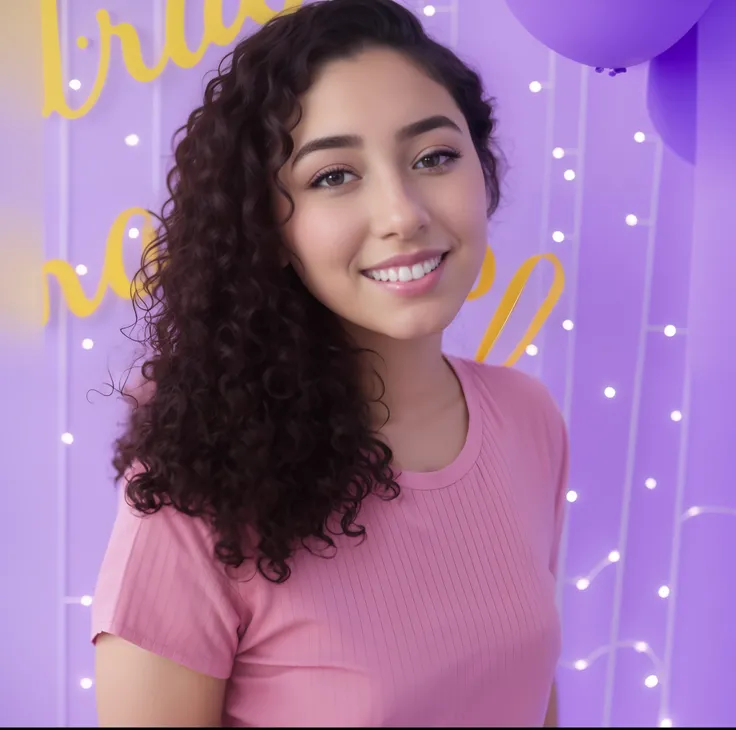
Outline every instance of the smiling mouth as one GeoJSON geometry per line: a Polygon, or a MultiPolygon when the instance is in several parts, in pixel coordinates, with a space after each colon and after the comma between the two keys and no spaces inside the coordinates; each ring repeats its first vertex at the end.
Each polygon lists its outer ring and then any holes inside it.
{"type": "Polygon", "coordinates": [[[410,266],[402,266],[390,267],[379,269],[372,269],[361,272],[363,275],[376,281],[389,282],[402,282],[402,283],[420,280],[429,275],[439,267],[447,256],[447,252],[439,256],[436,256],[410,266]]]}

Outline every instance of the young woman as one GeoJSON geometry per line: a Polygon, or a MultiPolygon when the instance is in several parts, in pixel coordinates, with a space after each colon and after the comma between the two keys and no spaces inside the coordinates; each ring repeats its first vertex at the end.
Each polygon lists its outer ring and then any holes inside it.
{"type": "Polygon", "coordinates": [[[566,442],[563,420],[544,387],[520,372],[442,355],[442,336],[474,285],[486,248],[487,221],[499,202],[497,162],[492,151],[493,116],[479,78],[450,51],[429,39],[412,13],[390,0],[330,0],[277,17],[239,45],[207,88],[202,106],[191,114],[178,147],[159,235],[145,256],[143,267],[147,398],[137,406],[116,451],[115,466],[127,485],[97,584],[93,614],[99,720],[107,726],[441,726],[540,725],[544,721],[560,646],[554,576],[565,486],[566,442]]]}

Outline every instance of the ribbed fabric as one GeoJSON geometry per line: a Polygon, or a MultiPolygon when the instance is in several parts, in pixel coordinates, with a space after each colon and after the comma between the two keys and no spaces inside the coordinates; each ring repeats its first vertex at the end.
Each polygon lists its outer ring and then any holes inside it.
{"type": "Polygon", "coordinates": [[[464,391],[470,416],[466,444],[454,462],[436,473],[401,473],[402,496],[388,503],[373,496],[365,500],[359,521],[368,529],[365,541],[340,537],[334,559],[322,559],[301,551],[294,557],[292,578],[277,586],[250,571],[248,580],[227,575],[212,554],[212,539],[202,522],[166,509],[150,517],[140,517],[122,502],[99,577],[93,608],[92,640],[101,632],[112,633],[202,673],[228,679],[224,726],[457,726],[542,725],[560,649],[560,627],[554,604],[556,555],[562,523],[567,463],[566,430],[556,405],[541,384],[517,371],[450,357],[464,391]]]}

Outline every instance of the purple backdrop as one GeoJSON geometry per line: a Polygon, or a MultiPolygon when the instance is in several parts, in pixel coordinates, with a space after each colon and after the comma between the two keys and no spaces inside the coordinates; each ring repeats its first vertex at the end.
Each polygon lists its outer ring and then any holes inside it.
{"type": "MultiPolygon", "coordinates": [[[[527,33],[501,0],[445,0],[434,8],[419,0],[406,0],[437,39],[451,46],[480,70],[497,104],[500,141],[509,162],[504,202],[488,231],[498,264],[497,282],[489,296],[466,305],[445,339],[448,351],[472,357],[505,286],[522,261],[539,252],[554,252],[565,266],[567,289],[538,338],[517,366],[542,378],[554,393],[570,426],[572,456],[568,517],[563,542],[559,598],[563,613],[564,647],[559,676],[561,725],[736,725],[736,646],[734,578],[736,496],[729,459],[736,444],[735,323],[728,298],[736,272],[736,251],[729,237],[736,180],[736,106],[728,90],[736,73],[736,3],[717,0],[681,48],[649,66],[638,66],[613,79],[555,54],[527,33]]],[[[2,316],[1,446],[6,527],[3,531],[2,672],[0,679],[0,724],[89,726],[96,724],[88,605],[116,506],[109,459],[123,404],[92,391],[103,388],[109,370],[118,379],[133,351],[118,329],[132,322],[131,305],[109,292],[95,313],[83,319],[70,314],[52,281],[49,324],[41,331],[2,316]]],[[[100,278],[109,228],[123,209],[159,205],[172,134],[199,99],[206,71],[214,68],[225,50],[213,45],[194,69],[169,65],[159,78],[144,84],[131,79],[115,41],[107,83],[96,106],[81,119],[41,118],[8,103],[0,118],[6,169],[0,173],[0,212],[4,214],[0,290],[39,293],[40,269],[20,234],[42,218],[44,257],[87,267],[79,281],[91,297],[100,278]],[[43,173],[28,165],[43,144],[43,173]]],[[[96,12],[103,4],[115,23],[129,22],[140,35],[144,59],[151,66],[164,44],[165,0],[58,0],[64,78],[71,107],[86,99],[96,74],[99,48],[96,12]],[[79,35],[91,39],[88,49],[77,47],[79,35]]],[[[538,270],[489,361],[503,362],[547,291],[550,269],[538,270]]],[[[12,100],[24,73],[38,87],[39,64],[24,63],[20,41],[0,63],[4,97],[12,100]]],[[[188,0],[186,32],[191,49],[200,45],[204,0],[188,0]]],[[[142,239],[126,236],[124,255],[129,273],[134,272],[142,239]]],[[[12,31],[21,14],[4,6],[0,25],[12,31]]],[[[21,306],[0,297],[1,315],[18,314],[21,306]]],[[[226,22],[235,18],[238,0],[224,1],[226,22]]],[[[27,42],[38,49],[38,30],[30,25],[27,42]]]]}

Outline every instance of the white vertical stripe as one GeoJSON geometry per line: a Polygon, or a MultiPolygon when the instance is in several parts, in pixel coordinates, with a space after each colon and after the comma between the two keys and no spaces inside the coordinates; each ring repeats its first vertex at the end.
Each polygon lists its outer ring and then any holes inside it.
{"type": "MultiPolygon", "coordinates": [[[[542,193],[542,206],[538,247],[538,254],[546,253],[550,239],[550,226],[549,221],[552,167],[552,152],[554,141],[554,127],[556,108],[556,66],[557,54],[550,50],[548,56],[546,107],[543,180],[542,193]]],[[[546,349],[545,346],[547,327],[543,327],[538,337],[539,341],[539,352],[535,366],[535,375],[540,379],[543,372],[543,362],[546,349]]],[[[542,273],[538,271],[535,276],[537,292],[536,299],[536,307],[544,298],[542,273]]]]}
{"type": "MultiPolygon", "coordinates": [[[[61,442],[61,434],[70,429],[68,421],[68,307],[60,295],[56,320],[57,328],[57,413],[56,538],[56,594],[57,598],[56,647],[56,723],[59,728],[67,726],[68,657],[67,616],[67,511],[68,487],[68,449],[79,447],[69,446],[61,442]]],[[[58,116],[59,171],[58,186],[58,258],[67,262],[70,251],[70,121],[58,116]]],[[[66,82],[69,77],[69,6],[67,0],[59,2],[59,25],[62,71],[62,82],[65,86],[64,93],[68,95],[66,82]]]]}
{"type": "MultiPolygon", "coordinates": [[[[152,163],[151,167],[152,181],[152,189],[155,200],[155,206],[160,205],[157,197],[161,188],[163,172],[162,167],[162,81],[163,73],[152,82],[152,122],[151,145],[152,163]]],[[[164,6],[164,0],[153,0],[153,31],[154,63],[158,61],[163,51],[165,39],[164,6]]]]}
{"type": "Polygon", "coordinates": [[[450,15],[451,31],[450,36],[451,40],[450,41],[451,47],[456,51],[459,43],[459,0],[451,0],[450,15]]]}
{"type": "Polygon", "coordinates": [[[662,676],[660,680],[660,696],[659,721],[668,716],[670,711],[671,674],[676,614],[676,603],[679,592],[678,588],[680,553],[683,520],[682,519],[687,470],[687,450],[689,431],[691,396],[691,373],[688,361],[684,374],[683,411],[685,416],[681,424],[673,517],[674,524],[669,565],[670,573],[668,583],[671,592],[668,598],[667,608],[662,676]]]}
{"type": "MultiPolygon", "coordinates": [[[[585,149],[587,141],[587,109],[590,68],[582,66],[580,73],[580,97],[578,121],[578,141],[576,175],[577,192],[575,202],[572,250],[569,267],[566,273],[566,285],[569,317],[575,322],[577,313],[579,268],[580,257],[583,203],[583,196],[585,149]]],[[[573,392],[576,336],[577,328],[573,327],[567,334],[567,344],[564,400],[562,410],[565,422],[570,428],[573,392]]],[[[563,610],[563,593],[568,537],[569,510],[565,510],[565,514],[558,553],[557,572],[556,601],[561,614],[563,610]]]]}
{"type": "Polygon", "coordinates": [[[649,324],[660,187],[662,170],[663,146],[661,139],[657,139],[655,146],[655,156],[653,176],[650,196],[649,221],[644,279],[644,285],[633,387],[631,413],[629,423],[629,429],[618,546],[620,558],[616,566],[613,603],[609,643],[611,647],[608,656],[604,698],[603,727],[609,727],[611,721],[617,652],[614,648],[618,641],[623,591],[624,574],[627,556],[627,542],[631,499],[642,394],[644,368],[649,324]]]}

